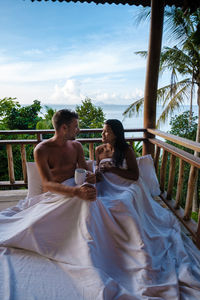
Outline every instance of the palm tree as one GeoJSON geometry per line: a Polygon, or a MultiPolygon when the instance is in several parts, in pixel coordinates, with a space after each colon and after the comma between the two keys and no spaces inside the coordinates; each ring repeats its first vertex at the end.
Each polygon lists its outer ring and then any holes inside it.
{"type": "Polygon", "coordinates": [[[45,105],[46,113],[44,116],[44,119],[40,120],[36,125],[36,129],[53,129],[52,118],[53,116],[56,111],[56,110],[50,107],[46,106],[45,105]]]}
{"type": "MultiPolygon", "coordinates": [[[[177,45],[171,48],[169,47],[164,47],[161,53],[160,66],[160,75],[166,70],[171,71],[171,79],[169,84],[157,90],[157,103],[162,105],[163,110],[157,122],[157,127],[159,127],[161,123],[166,121],[167,117],[171,114],[184,103],[186,99],[190,99],[190,106],[192,111],[192,101],[194,93],[195,85],[197,85],[197,103],[199,106],[200,88],[200,9],[190,15],[184,15],[181,9],[173,8],[165,12],[166,19],[166,23],[168,26],[168,33],[170,32],[173,37],[178,41],[177,45]],[[181,75],[183,79],[178,82],[178,75],[181,75]]],[[[128,116],[130,117],[134,114],[139,112],[144,102],[144,98],[141,98],[130,105],[124,113],[124,116],[128,116]]],[[[147,58],[147,51],[140,51],[135,53],[147,58]]],[[[148,11],[141,16],[140,14],[140,19],[143,19],[149,15],[148,11]]]]}
{"type": "MultiPolygon", "coordinates": [[[[168,33],[170,33],[171,38],[175,39],[178,43],[173,47],[164,47],[161,53],[160,66],[160,72],[162,73],[166,70],[171,71],[171,82],[166,86],[157,90],[157,103],[162,103],[163,110],[157,122],[157,126],[159,126],[161,122],[165,122],[166,118],[172,113],[181,105],[183,104],[186,99],[190,98],[190,109],[192,113],[192,102],[195,91],[195,86],[197,86],[198,123],[196,137],[196,141],[200,143],[200,10],[199,8],[193,13],[184,14],[182,10],[177,8],[172,8],[165,11],[165,14],[168,33]],[[181,75],[182,80],[178,82],[178,75],[181,75]]],[[[138,113],[144,101],[143,97],[130,105],[124,113],[125,116],[129,115],[130,116],[135,113],[138,113]]],[[[190,176],[194,178],[194,182],[197,179],[198,173],[196,168],[191,168],[190,172],[190,176]]],[[[141,51],[136,53],[144,57],[148,56],[146,51],[141,51]]],[[[193,211],[197,210],[196,201],[193,201],[193,211]]],[[[148,12],[143,14],[141,20],[145,18],[150,14],[148,12]]],[[[195,152],[194,155],[199,157],[199,153],[195,152]]]]}

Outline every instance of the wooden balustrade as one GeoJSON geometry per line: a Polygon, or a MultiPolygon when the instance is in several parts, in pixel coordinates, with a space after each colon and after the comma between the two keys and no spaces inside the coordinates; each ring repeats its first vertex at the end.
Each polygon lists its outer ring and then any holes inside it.
{"type": "MultiPolygon", "coordinates": [[[[16,130],[0,131],[0,137],[1,139],[1,135],[14,136],[18,137],[20,135],[32,136],[35,135],[35,139],[5,139],[7,140],[0,139],[0,145],[6,145],[7,156],[8,164],[8,173],[9,181],[0,181],[0,187],[12,188],[22,186],[27,186],[26,155],[26,145],[32,145],[34,147],[43,140],[43,136],[47,134],[51,134],[53,135],[55,131],[52,129],[48,130],[16,130]],[[13,145],[20,145],[21,161],[23,176],[23,180],[15,180],[15,174],[13,158],[13,145]]],[[[100,144],[102,140],[101,138],[77,138],[77,140],[83,144],[89,144],[89,159],[94,160],[95,156],[94,150],[95,144],[100,144]]],[[[80,135],[85,133],[90,134],[99,133],[103,132],[101,128],[94,129],[80,129],[80,135]]],[[[142,137],[128,137],[125,139],[129,142],[139,141],[143,141],[146,139],[142,137]]],[[[125,129],[125,133],[144,132],[144,129],[125,129]]]]}
{"type": "MultiPolygon", "coordinates": [[[[196,156],[163,141],[156,138],[148,139],[152,144],[156,145],[156,149],[155,153],[154,162],[157,174],[160,172],[160,186],[162,194],[160,196],[165,203],[179,219],[191,234],[193,239],[200,249],[200,220],[198,223],[194,222],[191,218],[191,211],[196,179],[198,175],[198,171],[200,168],[200,158],[196,156]],[[190,171],[188,179],[187,190],[187,195],[185,201],[185,207],[181,207],[181,196],[183,187],[184,177],[184,168],[187,162],[190,166],[190,171]],[[174,185],[175,172],[176,162],[177,158],[179,160],[178,181],[177,181],[175,201],[173,198],[172,193],[174,185]],[[169,159],[169,171],[167,192],[165,191],[166,175],[166,167],[169,159]],[[162,153],[162,156],[160,160],[160,153],[162,153]],[[159,161],[160,163],[160,171],[159,168],[159,161]]],[[[200,143],[195,142],[153,129],[147,129],[148,132],[156,136],[156,135],[167,140],[197,152],[200,153],[200,143]]]]}

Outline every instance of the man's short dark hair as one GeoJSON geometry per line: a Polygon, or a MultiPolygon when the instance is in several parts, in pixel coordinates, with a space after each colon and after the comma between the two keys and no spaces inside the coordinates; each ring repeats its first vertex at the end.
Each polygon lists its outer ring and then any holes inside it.
{"type": "Polygon", "coordinates": [[[52,118],[52,122],[55,129],[56,130],[57,130],[64,124],[69,125],[74,118],[77,119],[78,119],[78,114],[76,112],[66,109],[61,109],[54,114],[52,118]]]}

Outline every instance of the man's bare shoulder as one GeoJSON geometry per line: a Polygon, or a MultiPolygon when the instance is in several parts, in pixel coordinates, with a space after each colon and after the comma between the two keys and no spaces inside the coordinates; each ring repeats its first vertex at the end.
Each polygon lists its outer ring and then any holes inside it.
{"type": "Polygon", "coordinates": [[[70,140],[72,141],[67,141],[69,142],[75,147],[78,149],[82,148],[82,145],[79,141],[75,140],[70,140]]]}
{"type": "Polygon", "coordinates": [[[37,145],[34,150],[34,152],[41,152],[45,151],[50,148],[52,147],[53,143],[54,142],[50,139],[43,141],[38,144],[37,145]]]}

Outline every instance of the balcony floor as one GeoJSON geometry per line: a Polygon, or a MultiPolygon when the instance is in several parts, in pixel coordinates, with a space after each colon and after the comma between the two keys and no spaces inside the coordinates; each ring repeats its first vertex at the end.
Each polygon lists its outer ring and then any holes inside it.
{"type": "Polygon", "coordinates": [[[24,199],[27,195],[27,189],[23,189],[19,190],[1,190],[0,193],[0,211],[1,211],[9,207],[13,206],[17,204],[19,200],[24,199]]]}

